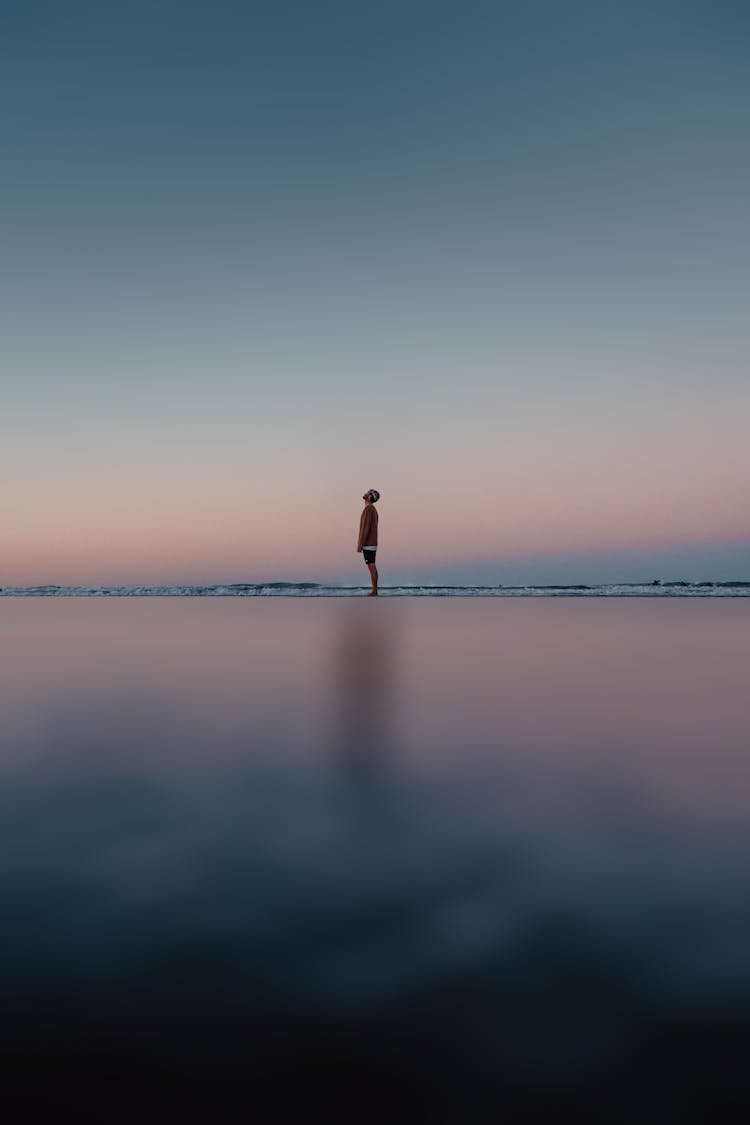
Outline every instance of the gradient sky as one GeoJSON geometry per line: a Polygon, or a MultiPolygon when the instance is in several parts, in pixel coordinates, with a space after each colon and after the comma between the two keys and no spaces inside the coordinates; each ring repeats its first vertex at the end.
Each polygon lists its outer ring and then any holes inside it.
{"type": "Polygon", "coordinates": [[[110,0],[5,0],[0,8],[2,427],[4,519],[0,584],[365,579],[354,541],[364,489],[381,489],[381,581],[521,581],[750,577],[748,313],[750,290],[750,12],[740,2],[442,2],[110,0]]]}

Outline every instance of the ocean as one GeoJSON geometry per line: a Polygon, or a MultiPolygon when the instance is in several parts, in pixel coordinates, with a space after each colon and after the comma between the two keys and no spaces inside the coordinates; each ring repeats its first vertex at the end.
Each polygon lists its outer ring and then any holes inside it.
{"type": "MultiPolygon", "coordinates": [[[[746,597],[750,596],[750,581],[693,582],[671,581],[672,582],[634,583],[500,586],[415,584],[407,585],[380,585],[380,593],[390,597],[746,597]]],[[[0,587],[0,596],[13,597],[224,597],[280,596],[289,597],[356,597],[369,590],[370,586],[333,585],[311,582],[272,581],[268,582],[195,585],[127,585],[81,586],[40,585],[27,587],[0,587]]]]}

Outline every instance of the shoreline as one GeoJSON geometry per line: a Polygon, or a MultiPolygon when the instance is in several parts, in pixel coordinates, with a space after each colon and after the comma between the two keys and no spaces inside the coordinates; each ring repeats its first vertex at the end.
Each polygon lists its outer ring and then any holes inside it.
{"type": "MultiPolygon", "coordinates": [[[[643,597],[647,598],[750,597],[750,580],[733,582],[699,583],[678,582],[655,584],[618,583],[595,585],[536,585],[524,586],[443,585],[437,584],[380,586],[382,595],[392,597],[488,597],[492,598],[545,597],[643,597]]],[[[349,586],[312,583],[270,582],[201,585],[160,584],[131,586],[111,585],[94,586],[84,585],[69,586],[49,585],[0,587],[0,597],[74,598],[171,597],[242,597],[343,598],[364,596],[370,586],[349,586]]]]}

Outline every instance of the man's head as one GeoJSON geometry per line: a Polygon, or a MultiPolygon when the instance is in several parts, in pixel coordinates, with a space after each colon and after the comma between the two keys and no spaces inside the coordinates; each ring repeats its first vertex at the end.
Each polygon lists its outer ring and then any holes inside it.
{"type": "Polygon", "coordinates": [[[380,491],[373,489],[369,489],[363,496],[364,500],[369,503],[374,503],[378,501],[380,497],[380,491]]]}

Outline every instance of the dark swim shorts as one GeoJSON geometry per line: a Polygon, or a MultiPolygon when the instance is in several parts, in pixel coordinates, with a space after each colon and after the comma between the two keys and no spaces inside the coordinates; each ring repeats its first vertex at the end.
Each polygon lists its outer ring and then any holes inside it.
{"type": "Polygon", "coordinates": [[[364,560],[366,564],[370,564],[375,563],[376,559],[376,552],[377,548],[363,548],[363,554],[364,560]]]}

